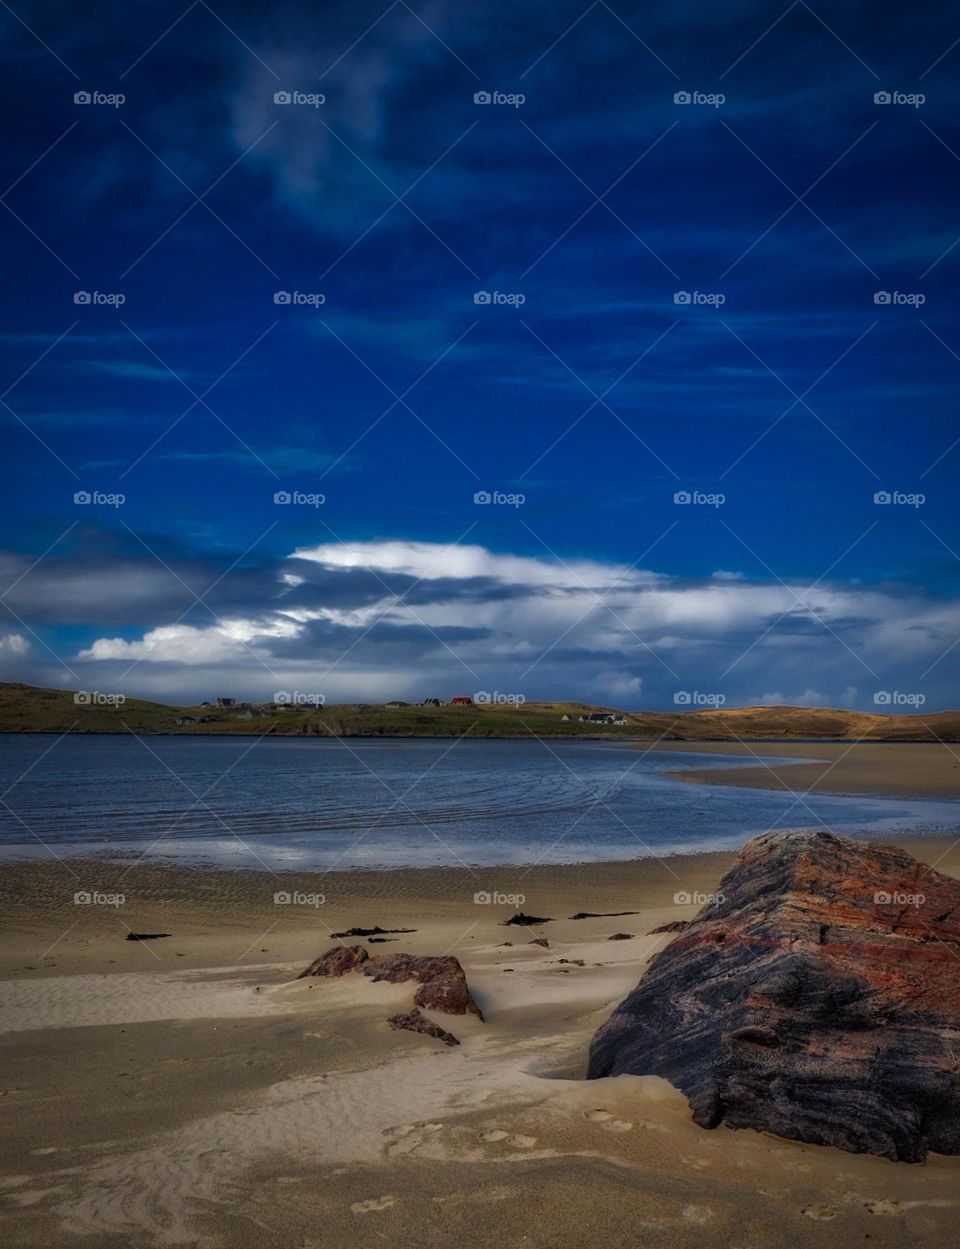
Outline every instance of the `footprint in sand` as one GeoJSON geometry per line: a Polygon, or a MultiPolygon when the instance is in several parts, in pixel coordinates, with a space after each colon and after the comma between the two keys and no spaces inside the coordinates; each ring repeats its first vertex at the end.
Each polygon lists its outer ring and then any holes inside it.
{"type": "Polygon", "coordinates": [[[878,1199],[865,1202],[864,1207],[870,1215],[902,1215],[904,1212],[899,1202],[893,1199],[878,1199]]]}
{"type": "Polygon", "coordinates": [[[809,1218],[820,1221],[824,1221],[831,1220],[837,1216],[839,1212],[838,1208],[823,1204],[815,1204],[804,1208],[801,1213],[809,1218]]]}
{"type": "Polygon", "coordinates": [[[377,1199],[370,1199],[363,1201],[353,1203],[350,1208],[352,1213],[357,1214],[365,1214],[371,1212],[378,1212],[391,1207],[395,1204],[395,1198],[391,1195],[387,1195],[377,1199]]]}
{"type": "Polygon", "coordinates": [[[504,1142],[509,1146],[513,1148],[528,1149],[533,1147],[536,1143],[536,1138],[520,1134],[513,1134],[500,1129],[490,1129],[480,1134],[479,1139],[486,1143],[497,1143],[504,1142]]]}
{"type": "Polygon", "coordinates": [[[392,1156],[412,1153],[425,1143],[428,1134],[432,1135],[443,1130],[443,1123],[426,1123],[424,1124],[410,1124],[388,1130],[383,1133],[386,1143],[387,1153],[392,1156]]]}
{"type": "Polygon", "coordinates": [[[711,1164],[709,1160],[701,1157],[687,1156],[682,1156],[680,1160],[682,1164],[690,1168],[698,1171],[708,1168],[711,1164]]]}
{"type": "Polygon", "coordinates": [[[607,1110],[599,1108],[585,1112],[584,1117],[590,1121],[600,1124],[608,1130],[616,1132],[626,1132],[632,1130],[633,1126],[632,1122],[616,1118],[607,1110]]]}
{"type": "Polygon", "coordinates": [[[44,1147],[42,1148],[38,1148],[30,1151],[30,1156],[36,1157],[49,1155],[58,1152],[58,1147],[44,1147]]]}

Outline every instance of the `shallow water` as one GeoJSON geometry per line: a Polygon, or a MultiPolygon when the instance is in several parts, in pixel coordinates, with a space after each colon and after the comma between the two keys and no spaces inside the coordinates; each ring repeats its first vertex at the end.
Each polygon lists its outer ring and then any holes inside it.
{"type": "Polygon", "coordinates": [[[663,771],[756,765],[720,755],[658,752],[593,742],[302,739],[296,738],[77,736],[12,735],[0,738],[0,792],[6,791],[0,811],[0,857],[14,858],[101,854],[241,866],[338,868],[591,861],[729,848],[768,828],[824,827],[862,835],[959,833],[960,802],[844,797],[795,797],[788,793],[690,785],[658,775],[663,771]]]}

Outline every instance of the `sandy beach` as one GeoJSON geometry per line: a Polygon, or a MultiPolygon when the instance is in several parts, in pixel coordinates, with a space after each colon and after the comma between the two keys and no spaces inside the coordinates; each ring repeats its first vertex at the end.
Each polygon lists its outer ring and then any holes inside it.
{"type": "Polygon", "coordinates": [[[960,746],[953,743],[852,743],[670,742],[657,745],[652,750],[684,753],[707,753],[746,759],[764,759],[755,766],[718,771],[705,769],[665,773],[676,779],[696,784],[789,790],[799,793],[854,794],[907,797],[960,798],[960,746]],[[775,761],[779,758],[805,761],[778,765],[775,761]]]}
{"type": "MultiPolygon", "coordinates": [[[[394,1245],[501,1243],[572,1247],[595,1238],[672,1246],[735,1245],[743,1249],[850,1242],[892,1247],[904,1241],[949,1244],[957,1220],[960,1159],[936,1157],[920,1168],[785,1141],[755,1132],[704,1131],[692,1123],[684,1097],[656,1077],[583,1080],[588,1040],[670,936],[648,934],[654,926],[696,913],[695,893],[710,891],[732,859],[727,853],[593,865],[301,874],[54,862],[5,866],[1,897],[5,936],[0,953],[1,1101],[0,1186],[9,1242],[25,1249],[75,1244],[97,1249],[163,1246],[353,1246],[362,1238],[394,1245]],[[409,1006],[410,986],[373,983],[363,977],[295,981],[301,968],[335,942],[331,934],[354,926],[416,929],[368,950],[457,955],[487,1019],[434,1016],[462,1042],[457,1048],[387,1027],[386,1017],[409,1006]],[[517,907],[551,921],[528,929],[501,925],[517,907]],[[325,896],[321,905],[273,902],[277,893],[325,896]],[[73,902],[83,892],[124,897],[118,905],[73,902]],[[150,942],[126,941],[129,930],[172,934],[150,942]],[[477,894],[522,895],[522,901],[474,901],[477,894]],[[577,911],[636,913],[574,920],[577,911]]],[[[960,876],[960,851],[945,841],[904,842],[923,861],[960,876]]]]}

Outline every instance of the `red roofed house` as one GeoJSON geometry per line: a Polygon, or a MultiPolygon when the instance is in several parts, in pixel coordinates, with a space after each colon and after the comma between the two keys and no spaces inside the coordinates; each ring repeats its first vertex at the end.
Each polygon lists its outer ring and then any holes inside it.
{"type": "Polygon", "coordinates": [[[451,705],[456,706],[469,706],[473,704],[472,698],[468,696],[456,696],[451,699],[451,705]]]}

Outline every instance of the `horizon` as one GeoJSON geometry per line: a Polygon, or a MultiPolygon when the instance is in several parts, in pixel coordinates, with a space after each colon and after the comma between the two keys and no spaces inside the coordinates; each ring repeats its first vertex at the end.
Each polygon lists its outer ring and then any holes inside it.
{"type": "Polygon", "coordinates": [[[603,1],[520,11],[499,1],[471,13],[449,3],[331,3],[320,18],[299,4],[127,8],[108,0],[78,13],[65,3],[6,10],[1,92],[22,121],[0,159],[10,294],[0,325],[1,409],[12,463],[0,506],[0,678],[47,687],[102,690],[184,706],[199,684],[253,702],[293,688],[335,703],[410,698],[424,687],[667,711],[688,691],[735,706],[799,706],[905,715],[960,707],[960,524],[955,491],[960,333],[956,288],[960,135],[954,21],[946,4],[907,14],[894,4],[792,4],[779,14],[752,0],[725,6],[656,4],[640,16],[603,1]]]}
{"type": "MultiPolygon", "coordinates": [[[[667,708],[641,707],[565,698],[523,699],[484,691],[415,696],[408,701],[395,698],[380,700],[345,699],[335,703],[309,701],[297,691],[277,691],[271,698],[259,699],[223,693],[211,694],[201,700],[183,701],[141,699],[136,695],[124,696],[115,706],[122,707],[125,700],[153,702],[157,705],[183,708],[216,707],[219,700],[228,699],[239,704],[261,706],[285,706],[303,713],[321,713],[330,707],[376,707],[399,703],[412,709],[430,704],[436,696],[442,706],[450,706],[455,698],[469,697],[472,707],[521,712],[525,706],[579,707],[601,711],[613,711],[632,716],[657,715],[674,715],[678,717],[710,713],[798,711],[831,712],[842,715],[871,715],[895,718],[956,714],[957,708],[944,708],[936,712],[925,711],[922,707],[884,704],[865,711],[822,704],[774,703],[705,703],[684,699],[667,708]]],[[[68,687],[38,687],[16,681],[0,681],[0,686],[21,686],[26,690],[72,694],[83,702],[90,699],[115,697],[103,691],[76,691],[68,687]]]]}

